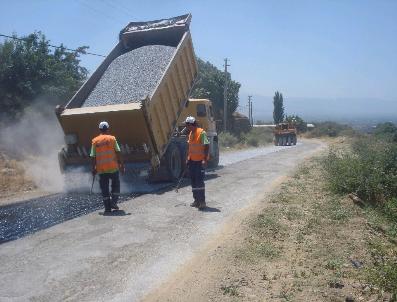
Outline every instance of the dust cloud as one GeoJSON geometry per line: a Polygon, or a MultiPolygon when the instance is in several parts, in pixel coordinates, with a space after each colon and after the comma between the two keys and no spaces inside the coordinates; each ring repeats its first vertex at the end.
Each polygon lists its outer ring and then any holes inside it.
{"type": "Polygon", "coordinates": [[[1,149],[17,158],[22,164],[28,177],[32,179],[40,190],[48,192],[59,192],[64,190],[64,183],[62,175],[59,168],[57,154],[63,144],[63,134],[53,110],[46,105],[38,102],[33,106],[26,109],[21,119],[17,122],[11,122],[6,126],[0,129],[0,143],[1,149]]]}

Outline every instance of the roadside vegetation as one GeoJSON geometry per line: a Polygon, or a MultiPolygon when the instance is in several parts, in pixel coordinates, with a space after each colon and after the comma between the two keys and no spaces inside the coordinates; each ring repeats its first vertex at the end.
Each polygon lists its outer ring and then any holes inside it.
{"type": "Polygon", "coordinates": [[[328,154],[324,154],[305,163],[291,179],[283,184],[278,192],[265,201],[263,210],[247,222],[244,242],[236,248],[229,260],[230,266],[222,279],[217,284],[221,301],[250,301],[254,300],[275,301],[397,301],[397,145],[394,132],[389,125],[378,125],[373,135],[359,135],[350,140],[335,140],[328,154]]]}
{"type": "Polygon", "coordinates": [[[35,184],[29,178],[25,176],[24,170],[20,163],[16,160],[10,158],[0,151],[0,196],[3,198],[11,197],[13,195],[18,192],[25,192],[30,191],[36,189],[35,184]]]}
{"type": "Polygon", "coordinates": [[[331,149],[324,163],[329,190],[337,194],[348,194],[356,203],[364,208],[369,225],[373,230],[381,234],[390,244],[385,244],[376,239],[369,241],[369,247],[374,263],[373,267],[368,270],[368,277],[371,282],[383,290],[393,293],[393,301],[397,301],[397,171],[397,127],[390,123],[379,124],[372,135],[355,138],[350,145],[344,148],[337,148],[331,149]]]}
{"type": "Polygon", "coordinates": [[[221,132],[219,135],[219,143],[220,149],[224,151],[230,149],[240,149],[248,147],[257,147],[267,145],[272,143],[273,139],[273,128],[268,128],[262,127],[264,128],[253,128],[249,131],[245,133],[241,133],[240,135],[233,134],[229,132],[221,132]]]}
{"type": "Polygon", "coordinates": [[[306,132],[305,136],[309,138],[330,137],[344,136],[348,136],[349,137],[358,135],[359,134],[350,127],[350,126],[330,121],[324,121],[326,122],[321,122],[315,123],[315,127],[311,130],[306,132]]]}

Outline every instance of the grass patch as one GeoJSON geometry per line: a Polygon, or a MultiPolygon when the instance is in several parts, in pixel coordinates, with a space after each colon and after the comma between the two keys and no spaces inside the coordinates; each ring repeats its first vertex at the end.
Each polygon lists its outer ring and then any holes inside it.
{"type": "Polygon", "coordinates": [[[236,296],[234,297],[239,296],[238,291],[238,290],[237,286],[232,285],[230,286],[222,286],[221,289],[223,293],[223,295],[236,296]]]}
{"type": "Polygon", "coordinates": [[[371,254],[373,261],[373,265],[366,270],[367,281],[383,290],[391,293],[392,297],[392,301],[397,301],[397,251],[389,246],[378,240],[370,240],[368,244],[371,254]]]}

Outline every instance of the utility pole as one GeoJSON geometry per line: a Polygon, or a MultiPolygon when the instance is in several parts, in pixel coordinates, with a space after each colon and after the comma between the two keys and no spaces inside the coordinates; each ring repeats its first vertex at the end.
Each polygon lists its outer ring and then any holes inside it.
{"type": "Polygon", "coordinates": [[[248,96],[248,107],[249,113],[248,111],[250,125],[252,126],[253,125],[252,114],[252,102],[251,100],[252,96],[248,96]]]}
{"type": "Polygon", "coordinates": [[[227,71],[227,67],[231,65],[228,65],[228,59],[226,58],[223,60],[225,61],[224,66],[224,78],[225,76],[224,83],[224,128],[223,126],[225,133],[227,130],[227,88],[228,82],[227,71]]]}

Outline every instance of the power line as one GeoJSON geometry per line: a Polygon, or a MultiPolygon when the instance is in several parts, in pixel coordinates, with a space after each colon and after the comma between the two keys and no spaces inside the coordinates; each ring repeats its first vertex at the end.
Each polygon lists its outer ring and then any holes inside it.
{"type": "MultiPolygon", "coordinates": [[[[18,38],[18,37],[1,34],[0,35],[0,36],[12,39],[21,41],[26,42],[27,38],[18,38]]],[[[71,51],[79,51],[76,49],[72,49],[61,46],[57,46],[49,44],[47,45],[50,47],[61,49],[63,49],[71,51]]],[[[104,55],[98,54],[89,52],[85,52],[80,54],[95,55],[93,56],[107,57],[104,55]]]]}

